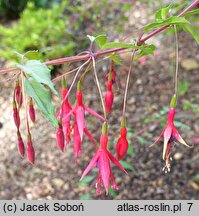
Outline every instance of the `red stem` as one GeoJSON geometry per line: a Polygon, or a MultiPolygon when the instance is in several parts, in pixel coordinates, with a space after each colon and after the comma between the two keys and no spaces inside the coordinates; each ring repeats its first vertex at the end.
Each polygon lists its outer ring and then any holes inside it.
{"type": "MultiPolygon", "coordinates": [[[[65,58],[61,58],[44,62],[47,65],[57,65],[71,62],[70,63],[74,62],[87,60],[91,57],[90,54],[84,54],[86,55],[67,57],[65,58]]],[[[145,37],[141,39],[139,39],[138,44],[139,45],[143,44],[146,41],[157,34],[168,28],[171,25],[166,25],[154,31],[145,37]]],[[[126,49],[128,48],[113,48],[115,49],[101,50],[95,53],[93,53],[93,57],[95,58],[108,54],[121,51],[126,49]]],[[[199,5],[199,0],[195,0],[192,4],[183,10],[178,16],[178,17],[182,17],[185,13],[191,10],[197,6],[198,3],[199,5]]],[[[3,74],[19,70],[19,68],[9,68],[11,69],[6,69],[0,70],[0,74],[3,74]]]]}

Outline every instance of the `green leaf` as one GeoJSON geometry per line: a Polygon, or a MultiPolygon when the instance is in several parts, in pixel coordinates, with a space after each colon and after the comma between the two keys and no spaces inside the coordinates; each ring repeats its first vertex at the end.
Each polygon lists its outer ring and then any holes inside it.
{"type": "Polygon", "coordinates": [[[49,91],[40,83],[36,80],[34,78],[30,77],[31,78],[25,79],[24,87],[25,85],[25,90],[30,97],[32,97],[37,106],[40,110],[45,118],[51,122],[54,127],[58,127],[58,123],[56,118],[55,115],[55,107],[52,103],[51,100],[51,96],[49,91]]]}
{"type": "Polygon", "coordinates": [[[185,18],[191,15],[199,14],[199,7],[198,9],[192,10],[185,13],[184,16],[185,18]]]}
{"type": "Polygon", "coordinates": [[[29,77],[35,78],[34,79],[38,82],[47,85],[52,91],[55,94],[57,94],[56,89],[55,91],[54,85],[51,81],[51,77],[50,70],[46,65],[37,60],[31,60],[27,61],[25,65],[24,65],[17,63],[16,66],[22,69],[25,74],[29,77]]]}
{"type": "Polygon", "coordinates": [[[168,16],[169,11],[172,6],[171,3],[169,6],[161,9],[155,14],[155,18],[158,22],[158,20],[163,20],[167,18],[168,16]]]}
{"type": "Polygon", "coordinates": [[[129,170],[135,172],[134,168],[133,167],[130,163],[125,162],[125,161],[122,160],[120,161],[121,165],[125,168],[123,169],[129,170]]]}
{"type": "Polygon", "coordinates": [[[107,54],[106,56],[111,58],[114,62],[120,65],[123,65],[123,63],[121,59],[119,58],[117,54],[107,54]]]}
{"type": "Polygon", "coordinates": [[[186,25],[184,25],[183,28],[184,30],[190,33],[197,43],[198,45],[199,43],[199,32],[194,31],[193,27],[192,27],[188,24],[186,25]]]}
{"type": "Polygon", "coordinates": [[[140,136],[136,136],[137,141],[142,145],[151,144],[151,142],[147,140],[140,136]]]}
{"type": "Polygon", "coordinates": [[[137,60],[144,56],[149,55],[149,54],[154,55],[155,47],[156,49],[155,45],[151,44],[151,45],[146,46],[142,48],[142,50],[135,58],[135,60],[137,60]]]}
{"type": "Polygon", "coordinates": [[[153,22],[145,27],[144,30],[145,31],[146,31],[152,28],[156,28],[167,25],[175,25],[173,24],[177,25],[181,24],[181,25],[185,24],[189,24],[189,22],[183,17],[171,16],[173,17],[170,17],[164,20],[158,20],[154,22],[153,22]]]}
{"type": "Polygon", "coordinates": [[[131,9],[133,5],[129,3],[124,3],[122,6],[123,10],[127,11],[131,9]]]}
{"type": "Polygon", "coordinates": [[[108,191],[109,195],[114,199],[117,195],[119,193],[115,190],[114,190],[110,187],[109,187],[108,191]]]}
{"type": "Polygon", "coordinates": [[[85,194],[81,196],[80,199],[81,200],[90,200],[91,198],[90,194],[85,194]]]}
{"type": "Polygon", "coordinates": [[[88,176],[90,175],[86,176],[79,182],[79,186],[84,186],[90,183],[95,177],[93,176],[88,176]]]}
{"type": "Polygon", "coordinates": [[[131,156],[133,155],[135,150],[134,149],[133,145],[131,144],[129,144],[127,154],[131,156]]]}
{"type": "Polygon", "coordinates": [[[199,174],[196,174],[194,178],[194,181],[199,184],[199,174]]]}
{"type": "Polygon", "coordinates": [[[42,56],[37,50],[33,51],[29,51],[23,55],[30,60],[37,60],[41,59],[41,55],[42,56]]]}
{"type": "Polygon", "coordinates": [[[108,43],[104,44],[105,45],[101,48],[104,49],[119,48],[132,48],[141,49],[141,47],[140,46],[136,46],[131,43],[119,42],[112,42],[108,43]]]}
{"type": "Polygon", "coordinates": [[[95,41],[98,45],[101,49],[102,47],[107,41],[107,36],[104,34],[100,35],[98,35],[95,39],[95,41]]]}
{"type": "Polygon", "coordinates": [[[186,80],[180,80],[178,83],[178,94],[181,96],[183,96],[188,92],[189,88],[189,82],[186,80]]]}

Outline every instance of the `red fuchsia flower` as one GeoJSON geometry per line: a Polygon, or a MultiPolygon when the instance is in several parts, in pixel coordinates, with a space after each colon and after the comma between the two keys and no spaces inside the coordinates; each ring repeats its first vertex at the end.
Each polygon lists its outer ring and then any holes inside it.
{"type": "Polygon", "coordinates": [[[18,130],[20,126],[20,121],[19,112],[17,108],[16,102],[17,101],[13,100],[13,117],[15,124],[18,130]]]}
{"type": "Polygon", "coordinates": [[[29,108],[29,115],[32,122],[34,123],[36,118],[35,115],[35,110],[33,104],[32,98],[30,99],[29,108]]]}
{"type": "Polygon", "coordinates": [[[25,150],[24,143],[21,136],[20,132],[18,130],[17,134],[18,138],[18,150],[21,156],[24,157],[25,150]]]}
{"type": "Polygon", "coordinates": [[[169,163],[171,153],[172,145],[173,142],[177,140],[179,142],[184,145],[188,147],[192,147],[188,145],[187,145],[180,135],[174,124],[175,111],[176,101],[176,96],[175,94],[172,98],[168,114],[167,123],[165,127],[158,138],[157,139],[151,146],[153,146],[158,143],[162,136],[164,136],[163,157],[163,160],[166,160],[166,166],[162,169],[166,171],[165,172],[170,171],[170,161],[169,163]]]}
{"type": "MultiPolygon", "coordinates": [[[[71,139],[70,135],[71,131],[71,123],[70,125],[71,116],[68,115],[69,113],[72,109],[71,105],[69,103],[68,98],[67,96],[61,107],[56,114],[56,117],[62,119],[62,122],[63,130],[65,134],[65,146],[67,146],[71,139]]],[[[66,86],[66,82],[63,78],[62,80],[62,99],[64,99],[68,92],[68,90],[66,86]]]]}
{"type": "MultiPolygon", "coordinates": [[[[72,109],[71,105],[69,104],[68,97],[67,97],[64,102],[62,108],[62,121],[63,129],[65,133],[65,142],[66,140],[65,145],[67,146],[71,139],[70,136],[71,130],[71,126],[70,122],[71,120],[71,116],[66,117],[67,115],[72,109]]],[[[64,79],[62,79],[62,99],[64,99],[68,92],[68,89],[66,87],[66,83],[64,79]]]]}
{"type": "Polygon", "coordinates": [[[102,134],[100,138],[100,146],[99,148],[92,159],[91,160],[89,164],[83,173],[80,180],[81,180],[89,173],[92,168],[97,166],[99,168],[98,175],[96,179],[96,193],[99,194],[100,194],[101,190],[101,187],[104,187],[106,192],[106,194],[108,194],[108,190],[110,183],[112,188],[113,189],[118,190],[118,186],[117,186],[113,175],[111,169],[110,165],[110,161],[111,161],[124,172],[127,173],[123,167],[117,160],[107,149],[108,142],[107,129],[107,125],[108,124],[104,123],[102,129],[102,134]]]}
{"type": "MultiPolygon", "coordinates": [[[[77,158],[81,156],[82,152],[82,146],[81,148],[82,142],[79,132],[77,123],[76,116],[75,116],[73,127],[73,141],[74,145],[73,150],[74,154],[75,162],[77,162],[77,158]]],[[[84,132],[91,141],[93,143],[95,150],[97,150],[96,147],[96,141],[85,126],[84,127],[84,132]]]]}
{"type": "Polygon", "coordinates": [[[63,152],[64,148],[64,134],[62,125],[62,121],[60,118],[58,122],[59,126],[57,129],[56,134],[57,145],[59,149],[63,152]]]}
{"type": "Polygon", "coordinates": [[[116,155],[117,153],[116,157],[118,160],[122,160],[126,153],[127,153],[128,147],[128,141],[126,135],[127,137],[127,130],[125,124],[126,126],[125,121],[125,120],[123,117],[122,119],[120,132],[120,136],[117,142],[116,147],[116,155]]]}
{"type": "Polygon", "coordinates": [[[22,91],[21,90],[21,86],[19,84],[19,80],[16,80],[15,93],[16,100],[19,107],[20,108],[22,104],[23,100],[22,91]]]}
{"type": "Polygon", "coordinates": [[[81,87],[81,83],[79,80],[77,89],[76,98],[77,102],[75,107],[64,117],[63,116],[63,121],[67,118],[73,114],[75,116],[78,129],[81,141],[83,140],[83,135],[86,129],[84,114],[85,116],[85,110],[92,115],[104,121],[105,119],[93,110],[92,109],[88,107],[83,104],[82,95],[81,87]]]}
{"type": "Polygon", "coordinates": [[[74,154],[75,162],[77,162],[77,158],[81,156],[82,152],[82,150],[81,146],[82,142],[80,136],[77,123],[76,118],[75,118],[73,126],[73,131],[74,129],[73,136],[73,150],[74,154]]]}
{"type": "Polygon", "coordinates": [[[35,153],[34,148],[32,142],[31,135],[32,134],[28,133],[27,140],[28,140],[27,145],[27,153],[28,161],[33,164],[35,163],[35,153]]]}
{"type": "Polygon", "coordinates": [[[114,95],[112,89],[112,81],[108,80],[108,87],[107,91],[105,95],[105,102],[106,112],[107,114],[111,111],[113,103],[114,97],[114,95]]]}

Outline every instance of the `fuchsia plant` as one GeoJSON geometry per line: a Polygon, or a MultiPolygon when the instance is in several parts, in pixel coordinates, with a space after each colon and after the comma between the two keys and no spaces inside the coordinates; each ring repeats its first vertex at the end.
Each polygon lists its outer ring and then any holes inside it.
{"type": "MultiPolygon", "coordinates": [[[[106,43],[106,35],[100,35],[96,37],[89,36],[91,43],[89,51],[84,52],[87,54],[47,61],[43,65],[40,61],[34,60],[24,61],[26,54],[22,55],[22,64],[17,64],[16,68],[0,70],[0,74],[8,73],[16,71],[16,83],[13,96],[13,116],[17,131],[18,143],[18,150],[22,157],[26,155],[29,162],[35,164],[35,152],[30,131],[29,120],[35,123],[36,118],[35,114],[34,103],[40,109],[43,115],[56,129],[56,134],[57,146],[63,153],[71,141],[73,143],[74,158],[77,163],[77,158],[82,155],[83,139],[84,134],[89,138],[94,147],[95,153],[87,167],[83,173],[81,179],[83,179],[94,167],[98,168],[98,174],[96,180],[96,193],[100,194],[103,187],[108,194],[109,185],[111,185],[112,189],[119,190],[112,172],[110,162],[113,163],[124,172],[127,173],[119,161],[125,158],[129,144],[127,137],[126,116],[127,95],[131,74],[133,70],[133,62],[139,59],[145,62],[146,55],[154,52],[155,46],[146,44],[147,40],[169,27],[174,26],[176,33],[176,25],[189,25],[189,22],[183,17],[189,11],[196,7],[199,2],[199,0],[195,0],[192,4],[183,11],[177,16],[168,17],[170,6],[159,11],[156,15],[156,21],[145,27],[141,35],[132,43],[117,42],[110,43],[106,43]],[[123,109],[121,115],[121,123],[120,134],[116,144],[116,159],[108,149],[108,129],[109,121],[107,114],[111,115],[114,99],[113,85],[116,81],[117,74],[114,65],[113,57],[117,52],[128,50],[131,54],[124,93],[123,109]],[[82,65],[66,73],[55,79],[62,79],[62,104],[55,115],[55,107],[52,102],[49,90],[55,94],[57,93],[51,80],[50,71],[47,65],[57,65],[67,63],[77,62],[75,61],[85,61],[82,65]],[[101,101],[103,110],[103,116],[99,114],[84,104],[83,99],[84,94],[83,87],[84,76],[93,70],[101,101]],[[113,54],[110,65],[110,69],[104,79],[107,88],[105,94],[102,92],[96,68],[96,59],[107,54],[113,54]],[[85,112],[87,112],[103,122],[99,144],[87,129],[85,121],[85,112]],[[26,114],[27,140],[26,150],[20,131],[20,113],[23,104],[26,114]],[[77,79],[76,103],[73,107],[69,102],[69,95],[76,82],[77,79]],[[64,78],[69,74],[76,72],[72,83],[68,89],[64,78]],[[101,49],[94,54],[92,48],[95,41],[101,49]],[[158,29],[143,37],[144,33],[153,27],[158,29]],[[83,73],[84,66],[88,66],[83,73]],[[30,101],[28,107],[27,99],[30,101]]],[[[176,48],[176,68],[175,93],[172,99],[168,115],[167,124],[156,141],[151,146],[155,145],[164,135],[163,158],[166,162],[164,169],[165,172],[169,172],[171,167],[170,162],[171,152],[174,141],[176,140],[185,145],[188,146],[181,137],[174,124],[175,109],[177,97],[178,54],[178,45],[176,48]]],[[[177,45],[177,32],[176,35],[176,45],[177,45]]]]}

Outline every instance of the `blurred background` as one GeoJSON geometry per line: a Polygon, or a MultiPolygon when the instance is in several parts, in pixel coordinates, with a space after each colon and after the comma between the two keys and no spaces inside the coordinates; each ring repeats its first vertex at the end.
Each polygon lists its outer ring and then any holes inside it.
{"type": "MultiPolygon", "coordinates": [[[[199,64],[199,57],[198,46],[190,34],[183,31],[178,31],[179,43],[179,97],[175,123],[181,135],[189,145],[195,144],[194,148],[190,149],[178,144],[174,146],[172,156],[172,169],[170,174],[163,173],[162,149],[163,145],[162,141],[153,148],[148,147],[159,135],[166,122],[168,107],[174,88],[175,54],[175,38],[171,29],[150,39],[147,43],[156,45],[155,55],[147,57],[134,64],[128,97],[127,120],[129,147],[128,153],[122,163],[129,173],[128,177],[114,166],[112,167],[115,178],[120,190],[116,192],[111,190],[109,196],[95,196],[95,184],[96,170],[92,171],[83,181],[79,182],[80,177],[94,153],[92,145],[85,136],[83,146],[83,154],[78,164],[74,164],[72,142],[68,147],[66,152],[61,153],[56,146],[55,130],[42,116],[38,111],[36,123],[31,126],[32,135],[36,153],[36,162],[34,166],[30,165],[26,159],[22,159],[17,150],[17,140],[16,131],[12,117],[12,97],[14,86],[12,78],[13,74],[0,75],[0,199],[199,199],[199,104],[199,78],[198,74],[199,64]]],[[[106,33],[110,41],[130,41],[138,36],[144,26],[151,22],[154,18],[154,13],[160,8],[172,1],[138,1],[128,0],[124,1],[68,0],[0,0],[0,68],[12,67],[14,63],[20,61],[19,57],[14,51],[24,53],[29,50],[39,50],[38,58],[44,61],[61,57],[75,55],[83,51],[88,50],[89,42],[85,35],[95,35],[106,33]]],[[[120,125],[118,118],[121,114],[122,104],[126,75],[128,68],[129,54],[123,53],[119,56],[122,61],[122,65],[116,64],[117,82],[114,88],[115,96],[113,110],[109,118],[110,125],[109,130],[109,149],[114,155],[116,142],[119,135],[120,125]]],[[[83,88],[85,104],[91,107],[98,112],[102,112],[97,89],[94,80],[94,76],[90,74],[85,79],[83,88]]],[[[86,124],[96,139],[99,139],[101,124],[95,119],[86,114],[86,124]]],[[[109,61],[102,61],[97,66],[103,92],[105,92],[104,78],[109,69],[109,61]]],[[[52,67],[52,74],[53,78],[79,65],[79,63],[68,65],[52,67]]],[[[174,14],[186,7],[191,1],[180,1],[175,1],[172,10],[174,14]]],[[[24,110],[20,112],[22,121],[21,129],[24,140],[26,135],[24,110]]],[[[195,16],[192,20],[194,28],[198,29],[199,17],[195,16]]],[[[55,83],[56,90],[60,92],[62,86],[59,81],[55,83]]],[[[71,105],[75,102],[74,94],[75,88],[70,95],[71,105]]],[[[59,97],[53,97],[53,102],[59,105],[61,101],[59,97]]],[[[73,77],[68,77],[69,85],[73,77]]]]}

